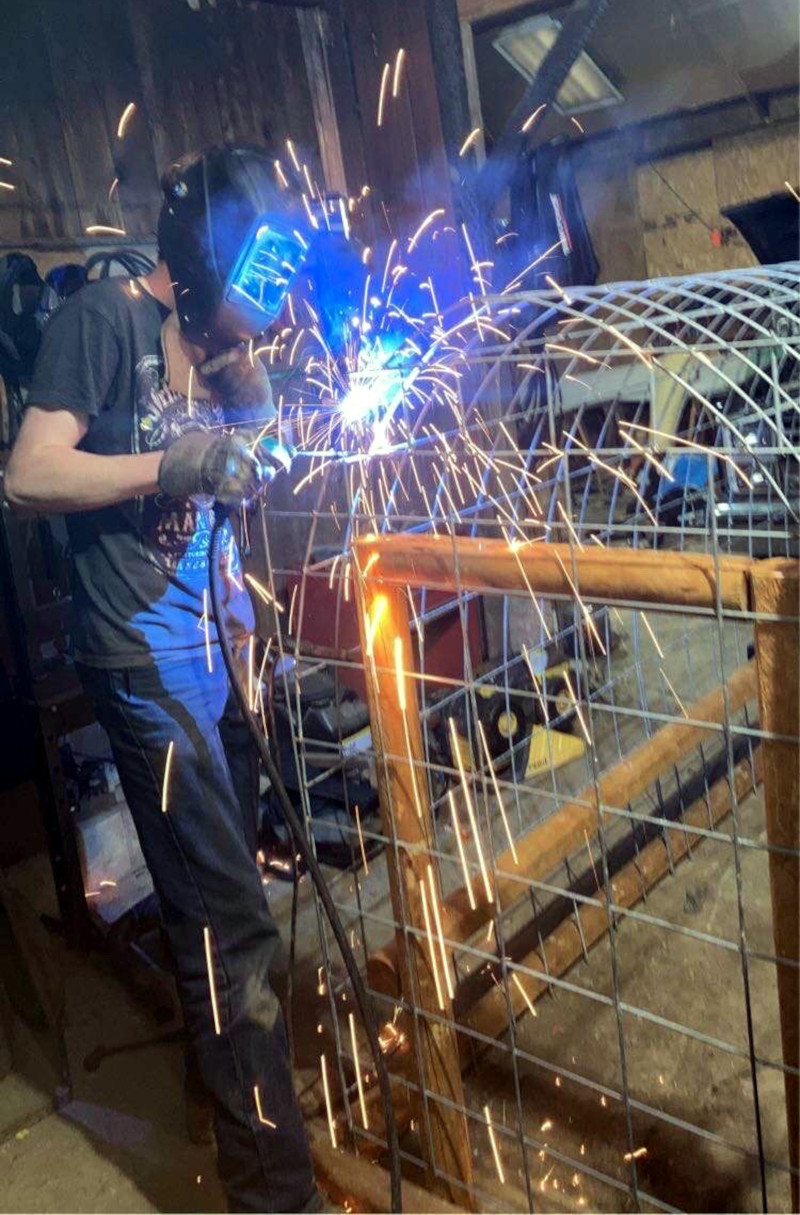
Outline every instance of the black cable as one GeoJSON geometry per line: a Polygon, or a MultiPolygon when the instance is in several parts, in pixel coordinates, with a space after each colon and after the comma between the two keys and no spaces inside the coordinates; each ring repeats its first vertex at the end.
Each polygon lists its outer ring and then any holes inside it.
{"type": "Polygon", "coordinates": [[[84,268],[88,279],[93,270],[99,269],[98,278],[103,279],[109,277],[112,266],[116,264],[120,266],[126,274],[134,278],[148,274],[154,269],[155,263],[148,257],[136,249],[118,249],[102,250],[94,254],[88,259],[84,268]]]}
{"type": "Polygon", "coordinates": [[[227,518],[227,510],[217,503],[209,551],[209,584],[211,604],[223,659],[231,686],[281,808],[284,819],[317,890],[350,980],[374,1061],[385,1119],[389,1160],[392,1212],[402,1212],[402,1201],[399,1144],[389,1075],[379,1041],[377,1024],[367,990],[323,874],[312,849],[303,825],[293,805],[265,740],[251,711],[237,674],[230,642],[223,622],[218,585],[219,560],[223,526],[227,518]]]}

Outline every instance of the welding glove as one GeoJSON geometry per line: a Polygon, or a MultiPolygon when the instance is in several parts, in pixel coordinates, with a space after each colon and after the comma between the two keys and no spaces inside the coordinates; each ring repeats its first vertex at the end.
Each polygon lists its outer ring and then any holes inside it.
{"type": "Polygon", "coordinates": [[[182,435],[167,448],[160,463],[158,481],[161,490],[174,498],[185,499],[197,494],[211,495],[224,505],[232,506],[254,499],[271,478],[265,465],[250,449],[247,443],[238,435],[228,435],[196,430],[182,435]]]}
{"type": "Polygon", "coordinates": [[[202,363],[198,370],[208,388],[224,402],[226,417],[231,423],[249,425],[253,442],[257,434],[267,435],[281,444],[293,455],[294,437],[287,412],[280,417],[274,405],[270,380],[264,365],[257,355],[251,359],[250,352],[241,346],[220,353],[202,363]]]}
{"type": "Polygon", "coordinates": [[[291,465],[291,453],[276,440],[261,440],[253,450],[240,434],[229,435],[197,430],[186,433],[172,443],[165,451],[159,468],[158,483],[161,490],[174,498],[183,499],[199,494],[208,494],[227,507],[251,502],[274,478],[280,471],[288,471],[291,465]]]}
{"type": "Polygon", "coordinates": [[[245,347],[239,346],[219,353],[201,363],[197,370],[214,395],[222,399],[231,421],[254,421],[265,425],[268,420],[277,416],[273,401],[272,390],[268,374],[260,358],[256,356],[252,357],[245,347]]]}

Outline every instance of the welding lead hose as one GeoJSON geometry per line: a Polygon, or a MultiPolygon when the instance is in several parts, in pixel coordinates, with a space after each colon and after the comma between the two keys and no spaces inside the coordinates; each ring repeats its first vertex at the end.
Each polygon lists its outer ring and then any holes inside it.
{"type": "Polygon", "coordinates": [[[379,1042],[378,1027],[367,989],[337,910],[303,824],[290,798],[270,751],[269,746],[259,727],[237,673],[231,643],[224,626],[219,593],[220,560],[223,528],[228,516],[228,508],[217,503],[209,551],[209,584],[211,604],[224,664],[243,719],[248,727],[271,785],[277,797],[286,826],[315,886],[337,944],[349,978],[374,1061],[385,1121],[389,1162],[392,1212],[402,1213],[402,1201],[399,1144],[388,1069],[379,1042]]]}

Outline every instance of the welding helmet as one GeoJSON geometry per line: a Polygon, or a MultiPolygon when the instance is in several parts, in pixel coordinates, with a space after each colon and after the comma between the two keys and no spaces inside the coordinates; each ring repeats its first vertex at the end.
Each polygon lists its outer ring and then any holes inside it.
{"type": "Polygon", "coordinates": [[[264,150],[253,146],[220,146],[184,158],[172,165],[161,181],[164,198],[158,225],[159,252],[167,264],[173,283],[179,322],[187,339],[211,352],[257,337],[278,317],[292,284],[305,259],[308,246],[303,213],[288,192],[278,188],[273,163],[264,150]]]}

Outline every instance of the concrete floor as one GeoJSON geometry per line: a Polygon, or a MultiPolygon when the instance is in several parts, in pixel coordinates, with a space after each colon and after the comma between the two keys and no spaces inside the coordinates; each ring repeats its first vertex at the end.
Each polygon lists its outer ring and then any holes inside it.
{"type": "MultiPolygon", "coordinates": [[[[59,1111],[19,1127],[20,1117],[14,1119],[15,1132],[0,1147],[0,1212],[79,1212],[224,1211],[226,1207],[217,1179],[213,1149],[193,1147],[186,1137],[183,1124],[182,1055],[178,1045],[160,1046],[132,1055],[108,1058],[94,1074],[83,1069],[83,1058],[98,1045],[151,1037],[160,1031],[154,1021],[99,958],[64,950],[68,1021],[66,1033],[75,1098],[59,1111]]],[[[40,910],[54,910],[48,861],[41,855],[11,869],[9,881],[35,899],[40,910]]],[[[0,1082],[0,1122],[8,1126],[12,1100],[21,1114],[31,1095],[14,1075],[0,1082]]],[[[34,1119],[41,1095],[30,1106],[34,1119]]]]}

